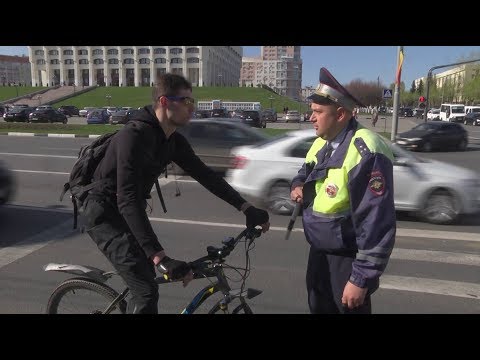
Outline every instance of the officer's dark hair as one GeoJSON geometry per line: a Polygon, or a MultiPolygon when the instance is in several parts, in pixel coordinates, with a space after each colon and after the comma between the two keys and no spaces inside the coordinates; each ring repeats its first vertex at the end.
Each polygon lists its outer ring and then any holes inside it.
{"type": "Polygon", "coordinates": [[[157,104],[158,99],[162,96],[176,96],[182,90],[192,90],[192,86],[190,82],[181,75],[169,73],[165,73],[158,76],[156,83],[152,92],[153,105],[155,109],[157,104]]]}

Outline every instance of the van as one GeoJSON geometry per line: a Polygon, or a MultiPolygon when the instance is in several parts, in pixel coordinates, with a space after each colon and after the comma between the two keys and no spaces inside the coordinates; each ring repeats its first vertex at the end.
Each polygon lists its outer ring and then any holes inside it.
{"type": "Polygon", "coordinates": [[[465,105],[461,104],[441,104],[440,111],[440,120],[442,121],[455,122],[462,122],[464,121],[465,113],[465,105]]]}
{"type": "Polygon", "coordinates": [[[467,114],[471,112],[478,113],[480,113],[480,106],[478,105],[474,106],[465,106],[465,114],[467,114]]]}

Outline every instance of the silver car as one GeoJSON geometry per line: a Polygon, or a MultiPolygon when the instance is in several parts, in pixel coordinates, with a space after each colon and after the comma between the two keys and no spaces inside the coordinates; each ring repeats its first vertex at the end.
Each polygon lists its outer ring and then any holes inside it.
{"type": "MultiPolygon", "coordinates": [[[[394,187],[395,206],[397,210],[414,212],[420,218],[432,223],[442,224],[454,222],[462,214],[470,214],[480,211],[480,185],[479,174],[468,169],[435,160],[424,160],[401,148],[397,145],[391,144],[395,157],[394,166],[394,187]]],[[[290,132],[280,137],[265,143],[260,146],[245,146],[233,148],[232,155],[237,159],[232,162],[239,165],[227,171],[227,181],[242,194],[261,201],[271,212],[279,214],[291,214],[294,206],[290,198],[290,182],[303,164],[306,154],[316,137],[314,130],[310,129],[290,132]]]]}

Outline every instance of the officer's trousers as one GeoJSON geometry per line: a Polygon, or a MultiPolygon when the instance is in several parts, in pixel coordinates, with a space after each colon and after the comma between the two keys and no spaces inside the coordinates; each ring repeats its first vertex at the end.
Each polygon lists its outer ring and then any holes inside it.
{"type": "Polygon", "coordinates": [[[143,313],[158,314],[158,285],[154,281],[156,274],[153,262],[147,258],[144,252],[130,231],[127,224],[114,205],[105,200],[94,198],[89,198],[85,203],[83,216],[85,227],[87,232],[100,250],[108,259],[130,289],[131,299],[128,303],[127,310],[128,313],[143,313]]]}
{"type": "Polygon", "coordinates": [[[310,312],[314,314],[371,314],[371,309],[370,294],[367,293],[364,304],[354,309],[349,309],[343,306],[341,300],[345,286],[350,277],[352,269],[352,263],[356,254],[332,254],[316,249],[312,245],[310,249],[306,277],[308,301],[310,312]]]}

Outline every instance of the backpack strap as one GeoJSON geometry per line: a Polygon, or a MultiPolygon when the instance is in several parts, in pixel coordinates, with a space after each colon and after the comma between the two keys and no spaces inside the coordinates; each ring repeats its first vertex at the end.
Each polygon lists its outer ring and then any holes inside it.
{"type": "Polygon", "coordinates": [[[157,178],[155,181],[155,184],[159,199],[161,203],[163,209],[165,214],[167,212],[165,204],[163,197],[158,180],[157,178]]]}

